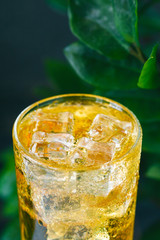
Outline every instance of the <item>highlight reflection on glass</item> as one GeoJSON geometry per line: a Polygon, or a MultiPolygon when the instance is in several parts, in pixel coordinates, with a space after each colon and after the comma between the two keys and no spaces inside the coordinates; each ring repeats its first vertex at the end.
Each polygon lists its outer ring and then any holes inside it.
{"type": "Polygon", "coordinates": [[[66,240],[70,239],[75,240],[120,240],[133,240],[133,231],[137,190],[139,174],[139,166],[141,147],[141,129],[138,121],[132,112],[120,104],[108,99],[92,95],[78,94],[64,95],[46,99],[32,105],[20,114],[15,123],[13,131],[13,140],[14,144],[19,205],[21,229],[21,240],[66,240]]]}

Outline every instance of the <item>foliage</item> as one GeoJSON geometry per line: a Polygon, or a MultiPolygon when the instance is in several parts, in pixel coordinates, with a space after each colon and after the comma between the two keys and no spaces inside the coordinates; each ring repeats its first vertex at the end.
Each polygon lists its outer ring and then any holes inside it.
{"type": "Polygon", "coordinates": [[[149,177],[155,179],[160,180],[160,173],[159,175],[160,171],[160,163],[156,163],[158,164],[152,164],[151,166],[146,173],[147,177],[149,177]]]}
{"type": "MultiPolygon", "coordinates": [[[[160,76],[160,68],[158,60],[158,48],[157,39],[152,40],[151,35],[152,28],[156,31],[160,29],[160,24],[156,10],[157,6],[153,6],[160,1],[149,1],[123,0],[118,2],[114,0],[93,0],[89,1],[81,0],[70,0],[68,3],[68,15],[71,29],[73,33],[79,41],[68,46],[64,49],[64,53],[68,61],[79,77],[85,82],[91,85],[93,89],[92,93],[109,97],[116,100],[129,107],[137,116],[140,120],[142,125],[144,137],[143,138],[143,151],[147,153],[155,153],[160,154],[160,76]],[[146,35],[151,38],[147,45],[145,41],[146,35]],[[150,48],[151,54],[149,53],[150,48]]],[[[160,174],[159,169],[159,165],[150,163],[151,170],[145,176],[155,177],[160,174]]],[[[65,81],[54,81],[52,75],[53,82],[60,85],[61,91],[69,92],[63,88],[65,81]]],[[[77,77],[73,80],[78,84],[77,79],[77,77]]],[[[71,83],[68,79],[67,84],[71,83]]],[[[157,156],[160,160],[160,155],[157,156]]]]}
{"type": "Polygon", "coordinates": [[[18,209],[18,203],[16,186],[16,182],[15,169],[13,152],[12,148],[11,148],[4,150],[0,155],[0,163],[2,167],[1,166],[0,175],[1,175],[0,182],[0,198],[1,206],[2,206],[0,218],[1,226],[3,226],[2,230],[1,228],[2,234],[0,237],[2,240],[6,240],[13,239],[19,240],[20,238],[18,228],[19,230],[18,209]]]}
{"type": "Polygon", "coordinates": [[[138,86],[142,88],[150,89],[160,87],[159,71],[158,69],[156,55],[158,47],[158,44],[156,44],[153,49],[151,54],[147,61],[145,63],[140,75],[138,83],[138,86]]]}
{"type": "MultiPolygon", "coordinates": [[[[160,178],[160,70],[158,44],[160,24],[159,15],[160,5],[157,5],[160,1],[156,0],[137,1],[137,0],[123,0],[118,1],[112,0],[68,0],[68,14],[71,31],[78,39],[78,41],[68,46],[64,49],[65,56],[77,75],[74,79],[68,76],[68,85],[72,82],[79,84],[79,78],[77,82],[77,76],[85,83],[90,85],[93,89],[88,89],[90,93],[105,96],[113,99],[125,105],[134,112],[139,119],[143,129],[143,148],[141,164],[141,178],[139,190],[138,201],[145,201],[149,199],[154,202],[160,207],[160,195],[158,189],[160,178]]],[[[153,238],[160,239],[160,232],[158,229],[158,222],[143,233],[140,240],[153,238]]],[[[67,93],[73,91],[71,86],[65,89],[66,83],[64,80],[54,80],[58,72],[52,74],[52,81],[60,87],[58,91],[52,91],[58,93],[67,93]]],[[[82,87],[82,92],[89,92],[82,87]]]]}
{"type": "MultiPolygon", "coordinates": [[[[64,50],[68,63],[50,59],[45,60],[45,65],[46,73],[49,79],[49,87],[37,87],[34,92],[42,97],[46,97],[57,94],[78,92],[87,93],[91,93],[108,97],[113,99],[125,105],[134,112],[141,122],[143,130],[143,149],[141,163],[141,174],[138,198],[138,202],[149,200],[155,203],[158,210],[160,207],[160,195],[159,191],[160,177],[160,71],[158,41],[160,34],[160,22],[159,13],[160,9],[159,0],[147,0],[143,1],[131,0],[59,0],[46,0],[50,6],[57,9],[64,14],[68,14],[70,27],[74,35],[78,38],[77,42],[67,46],[64,50]]],[[[6,219],[5,226],[3,230],[2,240],[18,239],[16,228],[18,224],[18,218],[17,216],[18,208],[15,183],[15,178],[12,152],[10,149],[1,154],[1,164],[3,168],[1,172],[0,189],[0,200],[3,205],[2,212],[0,220],[6,219]]],[[[141,238],[135,240],[152,239],[156,240],[160,239],[159,218],[158,222],[149,227],[146,232],[142,233],[141,238]]]]}
{"type": "Polygon", "coordinates": [[[93,50],[86,47],[86,46],[79,42],[80,43],[75,43],[71,45],[65,49],[65,54],[72,67],[74,68],[76,72],[84,81],[89,83],[95,87],[96,89],[107,90],[132,89],[137,88],[136,78],[138,77],[141,68],[140,64],[139,64],[128,56],[124,59],[118,60],[109,59],[106,57],[99,54],[93,50]],[[130,62],[130,67],[129,65],[127,69],[128,62],[130,62]],[[126,82],[129,77],[130,81],[126,82]]]}
{"type": "Polygon", "coordinates": [[[56,8],[57,9],[63,13],[65,13],[67,11],[67,7],[68,3],[66,2],[69,0],[46,0],[46,1],[52,8],[56,8]]]}

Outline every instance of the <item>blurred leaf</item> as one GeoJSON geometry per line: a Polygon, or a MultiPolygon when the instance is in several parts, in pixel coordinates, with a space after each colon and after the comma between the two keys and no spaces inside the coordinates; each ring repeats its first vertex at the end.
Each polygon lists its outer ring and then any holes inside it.
{"type": "MultiPolygon", "coordinates": [[[[79,39],[85,43],[90,47],[94,49],[100,53],[105,55],[109,57],[115,58],[117,59],[123,57],[121,56],[126,56],[126,51],[130,52],[131,50],[130,43],[125,40],[118,30],[115,22],[115,18],[113,6],[113,0],[106,1],[104,0],[92,0],[88,1],[84,0],[78,0],[74,1],[70,0],[69,3],[69,14],[71,30],[79,39]]],[[[121,1],[116,3],[121,7],[121,1]]],[[[130,15],[130,11],[128,14],[130,15]]],[[[122,16],[122,18],[126,16],[122,16]]]]}
{"type": "Polygon", "coordinates": [[[135,43],[138,45],[139,45],[138,36],[138,28],[137,24],[138,20],[137,11],[137,0],[119,0],[117,3],[117,0],[112,0],[113,4],[113,8],[115,19],[114,17],[115,23],[115,24],[119,32],[127,42],[134,43],[135,43]]]}
{"type": "Polygon", "coordinates": [[[151,239],[155,240],[159,240],[160,238],[160,221],[150,227],[146,229],[148,230],[143,234],[141,239],[139,240],[151,240],[151,239]]]}
{"type": "Polygon", "coordinates": [[[47,59],[45,63],[46,72],[49,77],[50,81],[52,85],[53,91],[54,94],[71,93],[78,92],[76,93],[86,92],[90,91],[90,90],[87,85],[84,84],[81,80],[76,74],[71,67],[71,66],[65,63],[59,61],[51,60],[47,59]]]}
{"type": "Polygon", "coordinates": [[[100,93],[102,92],[94,92],[95,94],[99,94],[115,100],[123,104],[135,113],[139,120],[144,122],[144,121],[148,122],[155,121],[160,121],[160,92],[157,90],[150,90],[136,89],[138,90],[120,91],[111,91],[100,93]]]}
{"type": "Polygon", "coordinates": [[[143,175],[144,178],[149,178],[146,175],[147,172],[150,167],[154,165],[159,164],[160,160],[160,154],[150,153],[142,151],[141,158],[141,170],[140,174],[143,175]]]}
{"type": "Polygon", "coordinates": [[[155,202],[156,201],[159,205],[160,203],[160,191],[156,191],[159,189],[159,181],[158,181],[154,179],[150,179],[145,177],[146,178],[144,178],[141,173],[140,178],[140,180],[138,190],[138,201],[145,201],[143,200],[147,199],[151,200],[155,202]]]}
{"type": "Polygon", "coordinates": [[[18,212],[18,203],[16,185],[16,181],[15,168],[14,161],[13,150],[11,148],[4,150],[0,155],[1,162],[2,160],[4,164],[2,171],[1,169],[0,188],[0,197],[4,202],[3,210],[2,214],[8,217],[9,216],[13,215],[15,216],[18,212]]]}
{"type": "Polygon", "coordinates": [[[14,158],[13,149],[11,148],[7,148],[9,149],[3,150],[0,154],[0,160],[3,164],[5,168],[5,170],[13,170],[15,169],[15,165],[14,158]]]}
{"type": "Polygon", "coordinates": [[[0,237],[1,237],[1,240],[10,240],[14,239],[16,240],[20,240],[19,226],[18,215],[10,222],[12,223],[8,224],[4,231],[2,233],[0,237]]]}
{"type": "Polygon", "coordinates": [[[3,174],[1,174],[0,183],[0,197],[5,198],[9,198],[13,193],[14,191],[16,194],[16,181],[15,170],[11,171],[4,170],[3,174]]]}
{"type": "Polygon", "coordinates": [[[10,148],[9,148],[0,153],[0,158],[3,163],[4,166],[3,167],[1,170],[0,187],[0,197],[5,199],[9,198],[14,195],[17,197],[16,192],[16,183],[15,168],[14,159],[13,150],[10,148]]]}
{"type": "Polygon", "coordinates": [[[5,216],[16,216],[18,213],[18,198],[16,193],[14,194],[8,198],[6,202],[5,201],[5,205],[3,211],[3,212],[5,216]]]}
{"type": "Polygon", "coordinates": [[[160,153],[160,121],[154,121],[152,122],[144,122],[142,123],[143,133],[143,150],[149,152],[156,153],[160,153]]]}
{"type": "Polygon", "coordinates": [[[68,0],[46,0],[49,5],[53,8],[61,11],[65,13],[67,12],[68,0]]]}
{"type": "Polygon", "coordinates": [[[146,175],[147,177],[155,179],[160,180],[160,158],[159,161],[159,165],[158,163],[150,166],[150,167],[146,173],[146,175]]]}
{"type": "Polygon", "coordinates": [[[149,33],[150,30],[151,31],[153,32],[154,30],[156,31],[160,31],[160,20],[159,15],[154,13],[154,14],[155,15],[151,16],[147,14],[141,17],[140,20],[141,25],[143,25],[143,29],[145,29],[142,31],[146,30],[147,32],[145,33],[149,33]],[[147,31],[148,29],[149,31],[147,31]]]}
{"type": "Polygon", "coordinates": [[[143,14],[144,15],[140,14],[139,19],[139,31],[141,39],[142,47],[145,54],[149,57],[155,44],[160,37],[160,22],[159,13],[159,9],[155,7],[156,8],[150,8],[143,14]]]}
{"type": "Polygon", "coordinates": [[[151,179],[160,180],[160,154],[150,153],[143,152],[142,154],[141,161],[141,169],[143,173],[143,175],[146,179],[146,177],[151,179]]]}
{"type": "Polygon", "coordinates": [[[152,178],[147,177],[146,174],[148,170],[150,167],[160,163],[160,154],[150,153],[146,152],[142,152],[140,168],[140,178],[138,190],[138,201],[150,200],[151,201],[155,203],[155,202],[159,204],[160,204],[160,191],[157,191],[158,188],[159,190],[159,180],[152,178]]]}
{"type": "Polygon", "coordinates": [[[158,45],[159,44],[155,45],[149,58],[145,63],[142,70],[141,74],[139,78],[138,85],[139,87],[149,89],[156,88],[160,87],[160,75],[158,71],[156,55],[157,53],[158,45]]]}
{"type": "Polygon", "coordinates": [[[124,59],[117,61],[109,60],[105,57],[88,48],[84,45],[80,43],[74,43],[66,48],[65,49],[65,54],[72,67],[74,68],[76,72],[83,80],[96,87],[100,89],[106,90],[111,89],[132,89],[137,87],[137,80],[139,75],[138,73],[137,66],[133,65],[134,61],[130,59],[124,59]],[[130,61],[130,67],[128,65],[130,61]],[[127,69],[128,66],[131,69],[127,69]]]}
{"type": "Polygon", "coordinates": [[[160,106],[160,94],[158,90],[142,90],[139,89],[131,91],[112,91],[106,92],[108,93],[98,91],[94,92],[96,94],[103,95],[107,97],[115,100],[123,104],[133,111],[141,122],[143,133],[143,150],[147,152],[154,153],[160,153],[160,110],[159,112],[160,106]]]}

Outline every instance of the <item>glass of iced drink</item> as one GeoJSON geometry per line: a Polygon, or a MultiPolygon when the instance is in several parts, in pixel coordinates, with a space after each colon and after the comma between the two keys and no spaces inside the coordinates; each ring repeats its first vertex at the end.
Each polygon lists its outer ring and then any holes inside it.
{"type": "Polygon", "coordinates": [[[97,96],[84,94],[68,94],[54,97],[42,100],[30,106],[21,113],[15,122],[13,130],[13,137],[15,156],[17,183],[21,231],[21,240],[70,240],[132,240],[134,223],[137,189],[139,174],[139,167],[142,137],[141,128],[139,122],[133,113],[125,107],[120,104],[109,99],[97,96]]]}

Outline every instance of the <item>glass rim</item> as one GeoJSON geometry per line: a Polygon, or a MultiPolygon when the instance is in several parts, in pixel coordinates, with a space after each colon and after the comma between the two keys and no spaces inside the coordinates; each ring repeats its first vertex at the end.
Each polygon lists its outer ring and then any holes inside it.
{"type": "MultiPolygon", "coordinates": [[[[136,138],[134,142],[131,146],[128,151],[121,156],[116,158],[111,162],[113,163],[125,158],[125,156],[129,155],[132,150],[136,147],[142,135],[142,131],[140,123],[138,119],[134,113],[129,109],[122,104],[113,100],[109,98],[96,95],[92,94],[78,93],[74,93],[72,94],[65,94],[57,95],[37,101],[27,107],[22,111],[20,113],[17,117],[14,123],[12,132],[13,140],[15,139],[15,140],[18,144],[18,149],[19,147],[22,151],[25,157],[31,161],[42,166],[43,165],[44,167],[44,164],[47,168],[58,169],[62,169],[61,164],[49,164],[45,162],[47,161],[42,158],[40,158],[29,152],[21,143],[18,136],[18,125],[23,118],[30,112],[35,108],[40,106],[44,103],[50,102],[50,101],[62,98],[71,97],[84,97],[93,98],[97,100],[102,101],[106,103],[110,103],[114,106],[116,105],[118,108],[124,111],[134,120],[136,129],[136,138]]],[[[69,169],[75,171],[76,171],[76,168],[66,166],[66,168],[63,168],[64,170],[69,169]]],[[[101,167],[104,165],[108,164],[108,162],[106,162],[95,167],[96,169],[101,167]]],[[[84,170],[90,170],[90,167],[86,166],[84,170]]],[[[47,106],[49,104],[47,104],[43,106],[47,106]]]]}

